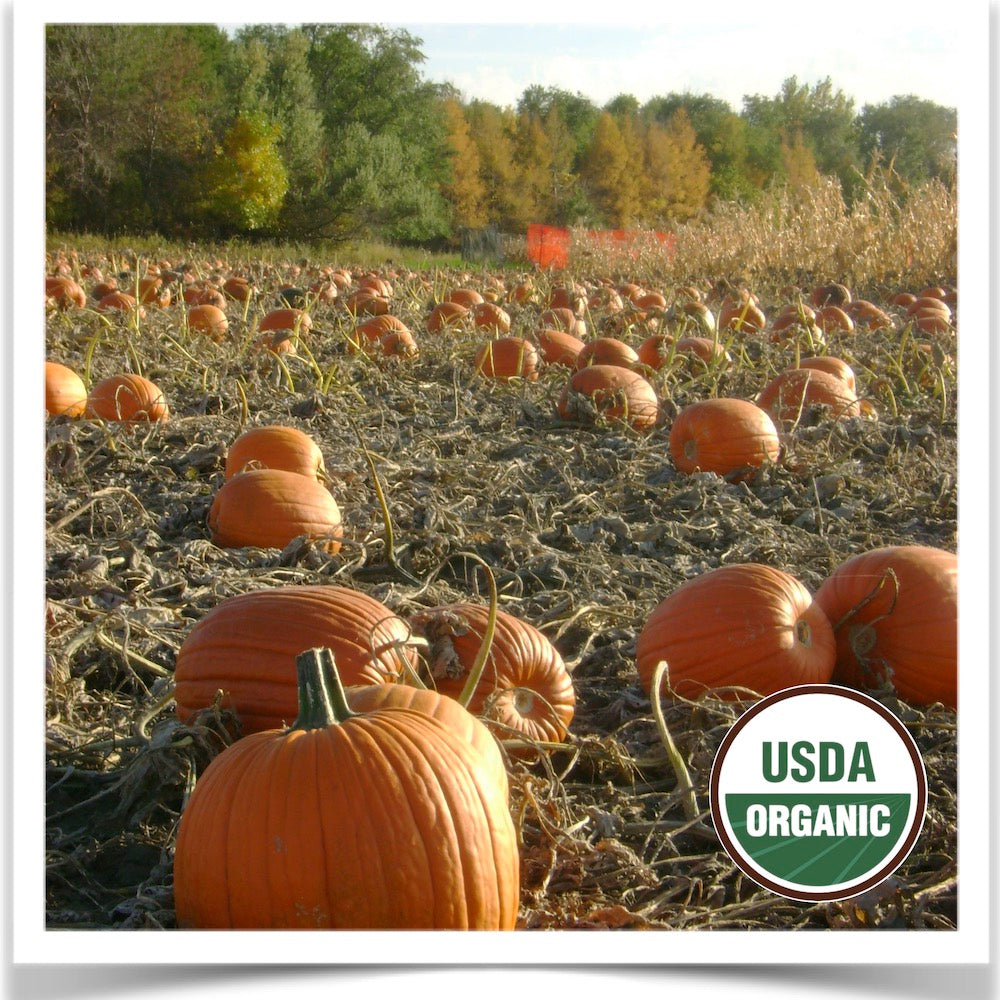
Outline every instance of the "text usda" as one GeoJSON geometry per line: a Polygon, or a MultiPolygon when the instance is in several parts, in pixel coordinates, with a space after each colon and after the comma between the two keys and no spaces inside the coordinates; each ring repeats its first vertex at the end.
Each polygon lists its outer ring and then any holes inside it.
{"type": "Polygon", "coordinates": [[[923,823],[926,806],[926,775],[917,747],[899,719],[875,700],[852,690],[831,685],[805,685],[785,690],[761,700],[736,721],[720,747],[714,763],[711,782],[711,808],[717,833],[734,862],[754,881],[783,896],[803,900],[834,900],[853,896],[877,884],[893,872],[912,850],[923,823]]]}

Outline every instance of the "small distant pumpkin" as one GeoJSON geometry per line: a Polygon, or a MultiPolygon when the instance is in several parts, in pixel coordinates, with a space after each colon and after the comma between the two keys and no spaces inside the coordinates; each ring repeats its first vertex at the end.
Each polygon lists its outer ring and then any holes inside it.
{"type": "Polygon", "coordinates": [[[206,335],[217,342],[221,342],[229,328],[229,321],[224,311],[217,306],[208,304],[190,306],[187,313],[187,320],[189,329],[206,335]]]}
{"type": "Polygon", "coordinates": [[[307,335],[312,329],[312,319],[308,312],[294,307],[282,307],[270,311],[262,318],[258,327],[258,332],[282,331],[303,336],[307,335]]]}

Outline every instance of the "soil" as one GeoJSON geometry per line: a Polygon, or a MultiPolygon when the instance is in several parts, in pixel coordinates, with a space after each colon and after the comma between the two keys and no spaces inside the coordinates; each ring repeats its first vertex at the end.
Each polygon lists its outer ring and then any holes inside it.
{"type": "MultiPolygon", "coordinates": [[[[684,404],[711,395],[752,398],[804,345],[771,342],[765,335],[730,336],[731,367],[675,366],[650,376],[662,404],[658,425],[643,434],[621,424],[564,422],[555,411],[568,369],[545,365],[537,381],[488,379],[476,374],[472,360],[485,335],[473,329],[430,335],[422,324],[446,283],[486,281],[483,274],[398,277],[394,308],[420,344],[418,358],[371,358],[346,349],[353,319],[334,303],[313,305],[314,328],[284,365],[250,350],[256,322],[275,299],[264,294],[249,310],[230,302],[230,332],[222,345],[183,328],[178,307],[150,308],[137,328],[87,309],[51,313],[47,326],[47,356],[98,377],[137,369],[164,389],[172,414],[166,423],[133,425],[50,417],[46,423],[46,683],[47,927],[169,929],[175,926],[171,886],[172,850],[180,813],[197,777],[232,738],[234,718],[216,704],[186,726],[176,719],[170,695],[175,656],[192,625],[224,598],[262,587],[330,582],[363,590],[402,615],[451,602],[488,600],[480,559],[492,569],[502,609],[533,624],[553,642],[572,671],[578,706],[565,744],[558,750],[508,757],[512,809],[522,840],[521,928],[527,929],[955,928],[957,917],[956,822],[956,713],[940,706],[907,705],[886,689],[874,695],[900,717],[920,747],[929,781],[928,814],[916,848],[893,877],[861,897],[841,903],[797,903],[764,890],[742,874],[719,844],[708,810],[708,783],[715,750],[751,699],[661,700],[667,727],[691,774],[699,815],[690,819],[635,665],[635,640],[652,608],[682,582],[725,563],[760,562],[784,569],[814,591],[835,567],[857,552],[887,544],[956,545],[956,391],[952,345],[939,338],[925,350],[885,292],[869,291],[895,317],[892,330],[828,335],[827,351],[852,361],[870,412],[847,420],[810,412],[784,436],[781,459],[742,482],[674,469],[666,443],[672,418],[684,404]],[[220,548],[211,542],[205,518],[222,480],[227,445],[247,426],[272,423],[300,426],[318,441],[344,522],[344,547],[333,557],[303,537],[280,549],[220,548]],[[370,459],[391,518],[391,552],[370,459]]],[[[537,330],[539,302],[508,307],[517,333],[537,330]]],[[[759,291],[766,314],[783,300],[759,291]]],[[[622,337],[637,346],[642,332],[627,328],[622,337]]]]}

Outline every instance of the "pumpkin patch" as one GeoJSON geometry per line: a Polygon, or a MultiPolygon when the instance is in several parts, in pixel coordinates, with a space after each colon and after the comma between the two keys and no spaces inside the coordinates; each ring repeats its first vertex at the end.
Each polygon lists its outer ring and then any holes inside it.
{"type": "MultiPolygon", "coordinates": [[[[713,755],[737,718],[763,695],[803,684],[830,683],[864,690],[910,721],[934,771],[934,808],[951,818],[957,705],[955,303],[945,275],[912,280],[912,312],[885,283],[752,271],[739,279],[628,260],[561,273],[510,261],[502,268],[357,263],[291,254],[251,259],[224,249],[207,257],[167,254],[147,262],[105,253],[76,265],[90,308],[46,303],[46,698],[48,922],[124,928],[463,928],[532,930],[582,927],[712,928],[731,920],[775,928],[827,928],[843,914],[766,899],[730,863],[706,813],[713,755]],[[150,299],[99,312],[93,290],[113,275],[126,296],[148,274],[150,299]]],[[[953,907],[954,818],[944,819],[899,871],[903,895],[933,890],[920,911],[947,927],[953,907]]]]}

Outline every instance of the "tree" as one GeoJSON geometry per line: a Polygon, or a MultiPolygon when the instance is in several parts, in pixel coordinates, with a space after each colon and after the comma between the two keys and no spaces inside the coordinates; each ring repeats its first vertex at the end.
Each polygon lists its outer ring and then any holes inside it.
{"type": "Polygon", "coordinates": [[[885,164],[891,163],[895,172],[906,181],[913,184],[936,178],[949,185],[954,182],[956,169],[957,135],[957,111],[911,95],[894,97],[887,103],[864,106],[859,119],[859,144],[864,161],[871,162],[876,156],[885,164]]]}
{"type": "Polygon", "coordinates": [[[477,147],[471,136],[470,129],[460,102],[454,96],[444,99],[443,105],[448,126],[448,141],[451,151],[451,178],[442,185],[442,193],[451,205],[453,222],[458,226],[475,228],[484,226],[487,221],[485,206],[486,190],[480,175],[481,163],[477,147]]]}
{"type": "Polygon", "coordinates": [[[633,192],[626,179],[631,166],[627,147],[621,131],[610,113],[603,112],[598,120],[593,138],[586,151],[581,171],[581,180],[598,216],[594,221],[598,224],[616,228],[630,226],[636,214],[637,206],[633,192]]]}
{"type": "Polygon", "coordinates": [[[675,112],[666,128],[655,122],[649,124],[646,131],[644,147],[644,177],[643,200],[648,223],[657,226],[665,226],[694,217],[704,206],[708,198],[710,182],[710,165],[684,109],[675,112]]]}
{"type": "Polygon", "coordinates": [[[403,243],[425,242],[447,235],[449,227],[447,205],[440,193],[425,184],[417,174],[410,149],[393,133],[373,135],[361,124],[353,123],[342,130],[330,164],[331,192],[326,204],[324,217],[317,221],[318,226],[326,235],[346,237],[376,237],[403,243]]]}
{"type": "Polygon", "coordinates": [[[784,81],[780,93],[771,99],[757,95],[745,97],[743,114],[749,125],[763,131],[767,139],[757,144],[758,165],[783,179],[782,143],[791,144],[799,132],[815,159],[816,167],[821,173],[837,177],[848,196],[857,184],[860,155],[853,100],[834,88],[829,76],[814,86],[799,83],[793,75],[784,81]]]}
{"type": "Polygon", "coordinates": [[[512,113],[488,102],[472,101],[467,110],[471,135],[476,145],[481,166],[481,178],[485,192],[485,208],[489,222],[503,229],[515,229],[530,212],[522,193],[517,188],[517,165],[515,159],[515,120],[512,113]]]}
{"type": "Polygon", "coordinates": [[[288,187],[288,176],[278,149],[280,128],[261,114],[239,115],[212,159],[204,169],[201,203],[201,210],[211,223],[228,233],[262,230],[276,221],[288,187]]]}
{"type": "Polygon", "coordinates": [[[551,222],[554,203],[553,178],[553,159],[546,132],[541,121],[534,115],[523,112],[518,116],[514,142],[514,160],[517,172],[516,182],[522,191],[528,218],[522,220],[524,228],[531,222],[551,222]]]}
{"type": "Polygon", "coordinates": [[[653,98],[643,105],[642,116],[666,127],[678,111],[684,111],[708,160],[710,167],[710,194],[722,201],[752,200],[760,194],[760,180],[754,176],[749,160],[749,127],[747,121],[735,112],[727,102],[709,95],[684,92],[653,98]]]}
{"type": "Polygon", "coordinates": [[[116,24],[48,25],[46,31],[46,156],[50,222],[105,231],[123,226],[169,228],[190,194],[190,182],[222,104],[217,66],[208,61],[218,47],[217,30],[207,26],[116,24]]]}

